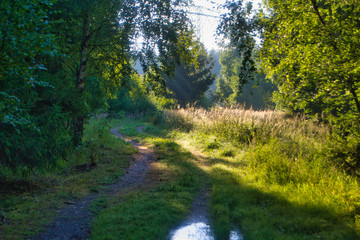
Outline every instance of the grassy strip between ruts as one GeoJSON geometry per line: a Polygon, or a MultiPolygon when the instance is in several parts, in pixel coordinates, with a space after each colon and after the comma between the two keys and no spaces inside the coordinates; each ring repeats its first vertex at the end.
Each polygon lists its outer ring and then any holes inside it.
{"type": "Polygon", "coordinates": [[[157,162],[153,163],[142,188],[125,196],[120,197],[116,196],[108,200],[107,208],[100,212],[93,224],[92,235],[92,239],[120,239],[125,240],[130,239],[134,240],[139,239],[166,239],[171,229],[177,225],[185,216],[189,210],[194,196],[201,186],[207,183],[204,172],[195,165],[193,156],[188,152],[186,152],[177,144],[171,140],[158,137],[155,135],[162,135],[162,131],[148,124],[145,124],[145,130],[148,134],[139,134],[133,129],[141,123],[134,122],[122,124],[120,131],[132,135],[136,138],[152,144],[158,158],[157,162]]]}
{"type": "Polygon", "coordinates": [[[176,127],[185,131],[173,131],[172,136],[175,141],[192,152],[202,156],[207,172],[212,184],[212,190],[211,211],[214,229],[218,239],[228,239],[230,228],[240,228],[247,240],[280,239],[346,239],[350,240],[360,239],[359,198],[359,186],[355,178],[346,175],[329,166],[321,151],[323,147],[322,140],[318,137],[319,131],[324,130],[302,120],[284,118],[275,112],[267,113],[261,113],[237,110],[242,116],[237,115],[229,109],[226,114],[201,111],[197,112],[184,110],[164,116],[171,127],[176,127]],[[261,114],[265,116],[256,117],[261,114]]]}
{"type": "MultiPolygon", "coordinates": [[[[85,144],[78,147],[75,152],[70,154],[66,160],[60,160],[58,166],[53,166],[33,173],[25,180],[2,184],[0,191],[0,215],[4,218],[0,223],[0,239],[21,239],[30,237],[34,235],[56,218],[57,211],[93,192],[101,191],[105,185],[113,183],[124,174],[124,170],[129,164],[132,155],[135,151],[131,145],[111,135],[110,130],[112,126],[109,121],[102,119],[92,119],[87,125],[85,131],[85,144]]],[[[115,120],[112,124],[118,124],[115,120]]]]}

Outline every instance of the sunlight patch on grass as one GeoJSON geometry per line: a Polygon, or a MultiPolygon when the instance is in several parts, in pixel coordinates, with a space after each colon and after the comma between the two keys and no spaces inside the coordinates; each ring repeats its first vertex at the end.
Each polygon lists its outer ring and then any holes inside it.
{"type": "Polygon", "coordinates": [[[212,184],[212,197],[211,204],[213,223],[217,236],[226,237],[229,227],[238,227],[245,235],[245,239],[354,239],[360,238],[360,194],[358,181],[353,177],[347,175],[336,169],[327,161],[323,151],[327,138],[328,130],[325,126],[300,117],[290,118],[282,113],[274,112],[259,112],[231,109],[217,109],[210,111],[191,109],[181,111],[170,111],[166,113],[166,120],[173,118],[182,118],[182,120],[170,120],[170,124],[186,122],[186,128],[192,130],[184,132],[175,131],[172,137],[195,155],[200,156],[204,164],[197,166],[204,168],[205,164],[212,184]]]}
{"type": "MultiPolygon", "coordinates": [[[[152,135],[144,130],[146,132],[140,135],[141,141],[145,141],[153,146],[157,156],[158,161],[151,164],[150,170],[147,174],[147,180],[143,183],[150,186],[142,186],[142,191],[137,191],[119,199],[112,199],[113,205],[101,212],[94,222],[93,226],[92,239],[127,239],[131,240],[144,239],[166,239],[171,229],[173,228],[183,220],[189,210],[195,194],[201,186],[206,183],[203,172],[194,165],[192,156],[181,148],[177,143],[169,139],[165,139],[152,135]]],[[[154,133],[154,126],[150,131],[154,133]]]]}

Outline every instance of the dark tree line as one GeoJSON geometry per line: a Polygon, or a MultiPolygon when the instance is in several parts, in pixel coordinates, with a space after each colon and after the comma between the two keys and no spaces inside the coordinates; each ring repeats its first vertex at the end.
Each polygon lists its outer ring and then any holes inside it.
{"type": "Polygon", "coordinates": [[[29,167],[55,164],[58,159],[63,157],[76,146],[82,143],[82,137],[85,120],[105,106],[108,99],[116,96],[120,87],[131,79],[133,72],[132,67],[135,57],[139,57],[146,72],[146,79],[155,86],[164,85],[162,76],[169,74],[174,70],[174,63],[195,61],[193,55],[186,46],[191,41],[183,33],[187,31],[189,26],[186,15],[180,6],[185,3],[177,0],[138,0],[47,0],[20,1],[3,0],[0,5],[0,166],[12,168],[19,166],[29,167]],[[134,50],[134,41],[141,36],[144,40],[142,48],[134,50]]]}
{"type": "Polygon", "coordinates": [[[336,163],[353,173],[359,174],[360,164],[360,70],[360,41],[358,35],[360,28],[360,5],[357,0],[341,1],[320,1],[316,0],[304,1],[297,0],[293,1],[273,0],[266,1],[267,13],[259,11],[255,14],[251,14],[251,5],[245,6],[242,0],[237,1],[228,1],[225,7],[230,11],[223,16],[222,24],[219,29],[224,36],[230,39],[230,45],[238,51],[243,60],[242,65],[243,70],[239,75],[239,86],[243,86],[244,78],[251,81],[254,70],[252,62],[247,60],[253,51],[254,36],[258,34],[262,39],[262,44],[258,61],[271,81],[276,84],[278,89],[274,94],[273,98],[278,109],[306,115],[328,123],[332,133],[328,153],[336,163]]]}

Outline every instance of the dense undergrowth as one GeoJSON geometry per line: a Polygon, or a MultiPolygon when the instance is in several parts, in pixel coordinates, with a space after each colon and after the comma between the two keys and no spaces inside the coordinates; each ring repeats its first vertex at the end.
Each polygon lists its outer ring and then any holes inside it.
{"type": "Polygon", "coordinates": [[[177,129],[173,135],[179,143],[193,150],[205,152],[211,166],[208,171],[209,175],[212,180],[212,213],[215,231],[222,240],[232,225],[241,229],[245,233],[245,239],[356,239],[360,237],[360,196],[358,180],[354,177],[347,174],[334,163],[329,156],[329,130],[326,125],[311,120],[307,120],[300,116],[289,116],[284,113],[271,111],[258,112],[239,109],[219,109],[208,111],[197,109],[185,109],[166,111],[158,122],[162,122],[168,129],[177,129]]]}
{"type": "MultiPolygon", "coordinates": [[[[32,236],[51,222],[56,216],[57,210],[66,207],[66,203],[71,203],[93,192],[97,192],[102,190],[106,184],[110,184],[114,182],[122,176],[131,159],[131,154],[135,152],[131,145],[113,136],[110,132],[111,127],[117,125],[119,121],[109,121],[103,118],[99,119],[94,118],[90,120],[86,126],[84,138],[84,143],[66,157],[66,159],[59,160],[57,165],[51,165],[47,168],[29,170],[29,174],[15,174],[9,171],[9,175],[0,183],[0,239],[23,239],[32,236]]],[[[3,174],[7,170],[2,169],[3,174]]]]}

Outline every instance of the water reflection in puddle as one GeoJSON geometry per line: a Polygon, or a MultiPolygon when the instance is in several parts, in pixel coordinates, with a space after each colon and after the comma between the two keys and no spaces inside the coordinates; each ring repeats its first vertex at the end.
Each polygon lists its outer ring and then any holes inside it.
{"type": "Polygon", "coordinates": [[[230,239],[228,240],[243,240],[243,238],[241,234],[237,231],[231,231],[230,234],[230,239]]]}
{"type": "MultiPolygon", "coordinates": [[[[198,223],[193,223],[180,228],[173,232],[171,236],[171,240],[215,240],[215,239],[209,225],[203,222],[196,222],[198,223]]],[[[229,240],[243,240],[243,238],[239,232],[235,231],[231,231],[229,240]]]]}

